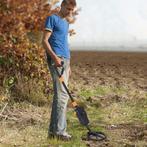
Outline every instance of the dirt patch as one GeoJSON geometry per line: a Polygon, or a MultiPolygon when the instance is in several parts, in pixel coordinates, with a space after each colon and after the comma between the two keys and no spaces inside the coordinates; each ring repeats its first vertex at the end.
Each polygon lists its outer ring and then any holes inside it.
{"type": "Polygon", "coordinates": [[[142,125],[144,124],[140,125],[142,124],[137,125],[129,124],[121,124],[117,125],[113,125],[107,126],[107,129],[115,132],[116,131],[118,130],[119,132],[123,132],[122,138],[126,138],[133,142],[139,140],[143,140],[147,142],[147,125],[142,125]]]}

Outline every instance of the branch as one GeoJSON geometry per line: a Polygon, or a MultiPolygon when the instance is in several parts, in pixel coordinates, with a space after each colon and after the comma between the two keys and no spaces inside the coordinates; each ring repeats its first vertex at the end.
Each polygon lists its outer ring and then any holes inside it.
{"type": "Polygon", "coordinates": [[[8,104],[9,103],[6,103],[2,110],[0,114],[2,114],[3,113],[5,109],[8,104]]]}

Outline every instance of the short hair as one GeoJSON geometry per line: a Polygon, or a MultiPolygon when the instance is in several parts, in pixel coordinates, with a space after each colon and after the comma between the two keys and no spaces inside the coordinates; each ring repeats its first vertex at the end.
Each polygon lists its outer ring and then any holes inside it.
{"type": "Polygon", "coordinates": [[[66,5],[70,4],[75,7],[76,7],[77,3],[76,5],[76,0],[63,0],[62,3],[63,4],[68,4],[66,5]]]}

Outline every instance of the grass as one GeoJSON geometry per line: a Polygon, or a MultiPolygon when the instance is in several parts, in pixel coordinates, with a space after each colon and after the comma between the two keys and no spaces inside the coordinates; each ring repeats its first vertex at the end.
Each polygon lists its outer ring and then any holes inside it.
{"type": "Polygon", "coordinates": [[[106,108],[103,109],[103,112],[102,112],[105,117],[104,116],[104,121],[107,122],[109,122],[111,124],[119,124],[127,122],[129,123],[133,121],[132,118],[132,117],[134,113],[134,108],[128,106],[125,104],[115,103],[111,105],[106,108]]]}
{"type": "MultiPolygon", "coordinates": [[[[68,130],[74,136],[72,141],[66,142],[60,141],[56,139],[47,139],[47,133],[50,113],[48,105],[38,106],[40,105],[33,105],[32,103],[24,102],[8,104],[3,113],[5,115],[9,114],[8,118],[14,118],[9,120],[1,119],[0,124],[0,146],[4,147],[8,146],[12,146],[33,147],[50,147],[48,146],[55,147],[87,147],[86,142],[81,141],[81,136],[85,135],[87,131],[84,127],[80,125],[76,116],[74,112],[70,107],[67,114],[68,130]],[[16,117],[18,120],[14,121],[16,117]],[[8,112],[11,111],[12,113],[8,112]]],[[[79,95],[83,98],[81,98],[88,106],[86,109],[90,121],[90,125],[93,130],[105,132],[108,136],[110,140],[110,144],[115,147],[121,147],[120,143],[121,144],[135,144],[139,146],[145,145],[145,141],[143,140],[132,142],[127,138],[122,138],[123,133],[129,130],[119,130],[121,129],[112,130],[107,129],[107,126],[112,125],[116,126],[120,124],[146,124],[147,120],[147,113],[146,109],[147,100],[144,93],[141,94],[139,98],[132,99],[128,99],[117,101],[113,101],[113,95],[118,95],[121,97],[126,91],[129,96],[135,96],[137,92],[133,93],[125,88],[124,87],[116,88],[103,86],[101,87],[99,86],[92,90],[82,89],[79,95]],[[90,97],[95,97],[98,98],[93,100],[90,102],[86,100],[90,97]],[[106,99],[100,100],[99,95],[106,99]],[[112,93],[112,97],[108,98],[107,96],[112,93]],[[100,105],[96,108],[96,103],[100,105]]],[[[5,104],[3,101],[0,106],[1,111],[5,104]]]]}
{"type": "Polygon", "coordinates": [[[93,88],[91,89],[84,89],[83,87],[79,94],[81,96],[86,98],[90,97],[99,96],[104,96],[109,94],[122,95],[126,93],[128,93],[128,89],[127,88],[122,86],[122,87],[105,86],[97,86],[94,90],[93,88]]]}
{"type": "Polygon", "coordinates": [[[98,96],[102,96],[106,95],[109,91],[109,88],[105,86],[99,86],[94,89],[84,89],[84,88],[80,91],[79,95],[86,98],[91,97],[98,96]]]}

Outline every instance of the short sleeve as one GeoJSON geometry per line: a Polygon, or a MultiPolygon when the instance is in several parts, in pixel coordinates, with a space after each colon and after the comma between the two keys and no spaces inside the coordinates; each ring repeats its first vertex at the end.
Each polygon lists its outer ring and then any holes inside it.
{"type": "Polygon", "coordinates": [[[53,31],[54,25],[54,17],[52,16],[48,16],[50,17],[47,17],[45,24],[45,30],[53,31]]]}

